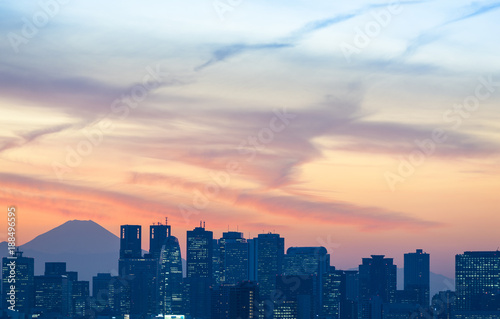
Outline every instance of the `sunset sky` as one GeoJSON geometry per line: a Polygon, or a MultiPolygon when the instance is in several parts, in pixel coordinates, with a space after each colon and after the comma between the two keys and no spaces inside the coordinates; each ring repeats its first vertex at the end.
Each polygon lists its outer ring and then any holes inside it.
{"type": "MultiPolygon", "coordinates": [[[[181,1],[61,1],[5,1],[0,1],[0,202],[7,214],[7,206],[17,205],[19,245],[70,219],[93,220],[118,235],[119,224],[142,224],[144,239],[149,225],[167,218],[184,249],[186,232],[204,220],[217,239],[227,229],[244,231],[246,238],[270,231],[284,235],[286,246],[325,246],[332,255],[332,264],[341,269],[355,267],[370,254],[385,254],[402,267],[403,254],[421,248],[431,254],[431,271],[454,277],[454,255],[467,250],[496,250],[500,245],[499,227],[500,217],[500,44],[498,40],[500,1],[408,1],[404,2],[340,1],[185,0],[181,1]]],[[[2,218],[1,234],[6,238],[6,223],[2,218]]]]}

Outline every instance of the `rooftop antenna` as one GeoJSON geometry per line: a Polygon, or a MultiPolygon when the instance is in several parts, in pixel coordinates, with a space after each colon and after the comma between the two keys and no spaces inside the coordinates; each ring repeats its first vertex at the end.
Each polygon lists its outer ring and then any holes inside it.
{"type": "Polygon", "coordinates": [[[203,221],[203,228],[205,228],[205,221],[203,221]]]}
{"type": "Polygon", "coordinates": [[[165,217],[165,225],[168,225],[168,217],[165,217]]]}
{"type": "Polygon", "coordinates": [[[200,219],[200,229],[202,226],[202,221],[200,219]]]}

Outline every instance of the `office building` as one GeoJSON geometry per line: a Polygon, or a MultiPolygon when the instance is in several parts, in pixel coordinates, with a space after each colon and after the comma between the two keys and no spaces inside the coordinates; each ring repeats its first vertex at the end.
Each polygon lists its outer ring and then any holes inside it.
{"type": "MultiPolygon", "coordinates": [[[[456,255],[455,261],[456,291],[456,309],[459,311],[468,311],[483,310],[485,301],[487,304],[492,295],[497,295],[500,291],[500,251],[468,251],[463,254],[456,255]]],[[[490,303],[494,302],[494,300],[490,300],[490,303]]],[[[495,305],[490,306],[495,308],[495,305]]]]}
{"type": "Polygon", "coordinates": [[[120,259],[131,258],[142,258],[141,241],[141,225],[122,225],[120,231],[120,259]]]}
{"type": "Polygon", "coordinates": [[[249,277],[249,264],[248,259],[249,255],[248,244],[245,238],[243,238],[243,233],[239,232],[224,232],[222,237],[218,243],[220,254],[220,284],[235,284],[244,281],[248,281],[249,277]]]}
{"type": "Polygon", "coordinates": [[[361,319],[376,319],[381,318],[382,308],[382,303],[392,303],[395,301],[397,266],[393,264],[393,258],[384,258],[384,255],[372,255],[371,258],[363,258],[362,263],[359,267],[359,275],[360,313],[361,319]]]}
{"type": "Polygon", "coordinates": [[[276,289],[280,297],[275,302],[275,308],[279,307],[279,305],[283,300],[295,302],[296,306],[296,319],[310,319],[315,318],[320,314],[316,312],[315,302],[317,299],[316,294],[317,290],[316,283],[317,285],[316,275],[278,275],[276,278],[276,289]]]}
{"type": "Polygon", "coordinates": [[[315,284],[314,299],[315,303],[314,307],[315,313],[320,313],[323,295],[323,275],[329,271],[330,265],[330,256],[327,252],[326,248],[322,247],[289,247],[285,256],[284,257],[283,273],[287,275],[314,275],[315,284]]]}
{"type": "Polygon", "coordinates": [[[408,292],[413,291],[417,294],[416,303],[424,307],[429,306],[430,292],[430,254],[424,253],[422,249],[417,249],[415,253],[408,253],[404,255],[404,290],[408,292]]]}
{"type": "Polygon", "coordinates": [[[22,313],[29,313],[34,306],[34,259],[32,258],[22,256],[23,252],[16,251],[14,255],[15,259],[11,259],[5,256],[2,260],[2,303],[3,309],[7,309],[11,304],[6,301],[10,299],[9,295],[11,286],[14,286],[15,296],[15,307],[14,309],[22,313]],[[15,260],[14,276],[15,282],[10,278],[11,269],[10,265],[13,260],[15,260]]]}
{"type": "Polygon", "coordinates": [[[187,266],[187,274],[186,282],[189,293],[189,306],[188,313],[195,319],[209,318],[210,314],[210,288],[213,282],[212,274],[213,258],[213,232],[205,230],[204,224],[192,230],[187,232],[186,258],[187,266]]]}
{"type": "Polygon", "coordinates": [[[336,318],[336,319],[340,318],[341,305],[343,305],[343,302],[346,298],[346,277],[344,271],[336,270],[335,267],[331,266],[329,271],[322,275],[323,279],[322,281],[323,287],[322,291],[323,295],[322,302],[322,307],[321,312],[324,318],[331,319],[336,318]]]}
{"type": "Polygon", "coordinates": [[[164,244],[166,239],[171,235],[171,226],[167,224],[167,218],[164,225],[160,223],[152,225],[150,225],[150,233],[149,242],[150,244],[149,253],[153,258],[160,259],[161,250],[164,244]]]}
{"type": "Polygon", "coordinates": [[[164,242],[161,250],[159,264],[159,286],[158,290],[159,294],[159,298],[158,302],[160,314],[168,315],[179,314],[183,312],[183,289],[182,285],[183,279],[181,254],[178,239],[174,236],[169,236],[164,242]]]}
{"type": "Polygon", "coordinates": [[[256,240],[255,248],[256,250],[256,268],[256,279],[259,283],[260,297],[262,299],[272,299],[271,294],[276,288],[276,276],[282,274],[283,270],[284,248],[284,239],[278,234],[266,233],[268,234],[259,234],[256,240]]]}
{"type": "Polygon", "coordinates": [[[97,276],[93,276],[92,281],[92,303],[93,301],[92,307],[96,309],[96,311],[101,312],[109,307],[109,286],[111,282],[112,278],[111,273],[98,273],[97,276]]]}
{"type": "Polygon", "coordinates": [[[43,276],[35,276],[34,279],[35,301],[35,307],[38,311],[42,311],[45,313],[54,313],[66,315],[70,315],[72,308],[72,282],[66,273],[66,263],[47,262],[45,265],[45,271],[43,276]]]}

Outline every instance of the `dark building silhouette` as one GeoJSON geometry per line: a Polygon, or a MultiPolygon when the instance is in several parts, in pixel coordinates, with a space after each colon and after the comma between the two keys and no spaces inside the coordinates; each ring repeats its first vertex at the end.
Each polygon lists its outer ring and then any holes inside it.
{"type": "Polygon", "coordinates": [[[429,306],[430,290],[430,254],[424,253],[422,249],[417,249],[415,253],[408,253],[404,255],[404,291],[414,291],[417,295],[416,303],[424,307],[429,306]]]}
{"type": "Polygon", "coordinates": [[[201,225],[193,230],[187,232],[187,275],[186,282],[189,294],[187,303],[189,306],[188,313],[195,319],[210,318],[210,288],[213,281],[212,275],[213,257],[212,259],[213,249],[213,233],[204,229],[201,225]]]}
{"type": "Polygon", "coordinates": [[[130,286],[130,294],[127,296],[122,296],[129,300],[129,311],[124,314],[139,315],[151,315],[157,313],[157,302],[156,298],[157,294],[157,273],[158,263],[156,259],[150,258],[126,258],[119,261],[120,276],[126,280],[130,286]]]}
{"type": "Polygon", "coordinates": [[[141,241],[141,225],[122,225],[120,231],[120,259],[131,258],[142,258],[141,241]]]}
{"type": "MultiPolygon", "coordinates": [[[[317,284],[316,275],[278,275],[276,281],[276,289],[279,299],[275,301],[275,310],[279,310],[283,301],[291,302],[295,303],[294,309],[296,310],[296,319],[312,319],[319,315],[316,311],[315,307],[316,293],[317,289],[316,284],[317,284]]],[[[279,315],[279,312],[274,316],[279,315]]]]}
{"type": "Polygon", "coordinates": [[[249,267],[248,256],[249,252],[248,248],[248,244],[245,238],[243,238],[243,233],[239,232],[224,232],[222,237],[218,242],[220,254],[220,284],[235,284],[242,281],[248,281],[249,277],[249,267]]]}
{"type": "Polygon", "coordinates": [[[158,287],[159,298],[158,302],[160,314],[168,315],[181,314],[183,311],[183,281],[182,266],[181,253],[178,239],[174,236],[169,236],[164,242],[161,251],[159,263],[159,289],[158,287]]]}
{"type": "Polygon", "coordinates": [[[96,309],[97,312],[102,312],[109,307],[109,286],[113,277],[112,277],[110,273],[98,273],[97,276],[93,276],[92,281],[92,303],[93,301],[92,307],[96,309]]]}
{"type": "Polygon", "coordinates": [[[108,297],[110,310],[113,314],[117,315],[130,314],[131,304],[131,293],[132,287],[130,281],[120,276],[113,276],[110,281],[108,287],[108,297]]]}
{"type": "Polygon", "coordinates": [[[79,280],[72,282],[72,308],[70,312],[70,316],[76,318],[84,317],[88,315],[90,308],[89,300],[90,295],[89,290],[89,281],[77,281],[79,280]]]}
{"type": "Polygon", "coordinates": [[[256,279],[259,283],[260,297],[262,299],[272,299],[272,293],[276,288],[276,276],[282,274],[283,270],[284,246],[284,239],[278,234],[267,233],[269,234],[259,234],[257,238],[254,238],[254,243],[253,247],[255,248],[256,268],[255,275],[256,279]]]}
{"type": "Polygon", "coordinates": [[[233,284],[223,284],[215,286],[211,290],[211,319],[229,319],[230,303],[231,303],[230,298],[230,289],[236,285],[233,284]]]}
{"type": "Polygon", "coordinates": [[[353,319],[358,318],[358,313],[359,309],[358,305],[359,297],[359,272],[355,270],[344,270],[345,278],[345,298],[344,303],[342,308],[341,306],[341,319],[353,319]]]}
{"type": "Polygon", "coordinates": [[[323,287],[322,292],[323,296],[322,301],[322,307],[321,311],[323,318],[328,319],[336,319],[340,318],[341,309],[344,307],[343,301],[346,300],[346,276],[344,271],[340,270],[336,270],[335,267],[331,266],[328,272],[324,273],[322,276],[323,278],[322,283],[323,287]]]}
{"type": "Polygon", "coordinates": [[[155,225],[150,225],[150,234],[149,241],[150,245],[149,252],[153,258],[160,259],[161,250],[164,244],[166,239],[171,235],[171,226],[166,223],[163,225],[159,223],[155,225]]]}
{"type": "Polygon", "coordinates": [[[258,302],[259,288],[257,282],[248,281],[238,282],[235,287],[231,288],[230,293],[230,305],[229,318],[248,319],[254,319],[258,318],[259,313],[258,308],[258,302]]]}
{"type": "MultiPolygon", "coordinates": [[[[157,276],[158,266],[158,260],[154,258],[150,253],[142,258],[141,241],[141,226],[137,225],[121,225],[119,272],[120,277],[126,281],[129,288],[118,290],[118,287],[113,287],[114,296],[113,297],[113,304],[114,310],[121,314],[128,314],[136,316],[152,315],[157,313],[157,290],[158,280],[157,276]],[[125,290],[129,293],[124,293],[125,290]]],[[[120,282],[113,285],[124,288],[120,282]]]]}
{"type": "Polygon", "coordinates": [[[397,266],[393,264],[393,258],[384,258],[384,255],[372,255],[371,258],[363,258],[362,263],[359,267],[360,318],[365,319],[373,319],[380,318],[382,310],[382,303],[392,303],[395,301],[397,266]]]}
{"type": "Polygon", "coordinates": [[[486,302],[493,295],[498,295],[500,292],[500,251],[468,251],[463,254],[456,255],[455,261],[456,291],[456,310],[461,311],[465,311],[484,310],[480,304],[486,302]]]}
{"type": "Polygon", "coordinates": [[[329,271],[330,265],[330,256],[327,252],[326,248],[322,247],[289,247],[284,258],[283,274],[288,275],[314,275],[312,280],[315,280],[314,303],[314,312],[318,315],[321,311],[321,307],[323,295],[323,275],[329,271]]]}
{"type": "Polygon", "coordinates": [[[211,319],[231,319],[235,318],[242,319],[259,318],[258,295],[258,285],[256,282],[248,281],[244,281],[237,284],[222,284],[212,289],[211,294],[211,319]]]}
{"type": "Polygon", "coordinates": [[[22,256],[23,252],[16,251],[14,255],[15,259],[4,257],[2,260],[2,303],[3,309],[7,309],[11,304],[7,302],[10,298],[11,286],[14,286],[15,296],[15,305],[14,309],[22,313],[30,313],[32,308],[34,307],[34,259],[32,258],[22,256]],[[15,283],[10,276],[13,260],[15,264],[13,268],[15,273],[14,277],[15,283]]]}
{"type": "Polygon", "coordinates": [[[52,313],[57,314],[70,315],[72,311],[72,280],[70,280],[75,278],[68,278],[66,271],[66,263],[54,262],[47,262],[45,265],[45,271],[43,276],[35,276],[34,279],[35,301],[35,307],[38,311],[42,311],[45,313],[52,313]]]}

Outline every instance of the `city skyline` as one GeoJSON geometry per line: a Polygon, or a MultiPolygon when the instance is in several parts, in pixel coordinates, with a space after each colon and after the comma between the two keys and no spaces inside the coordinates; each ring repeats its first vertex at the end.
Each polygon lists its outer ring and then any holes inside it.
{"type": "MultiPolygon", "coordinates": [[[[430,267],[436,273],[452,277],[455,255],[465,251],[493,251],[499,247],[500,131],[498,106],[500,102],[500,44],[497,40],[499,1],[354,1],[344,2],[291,0],[287,2],[209,0],[204,2],[189,0],[179,2],[152,0],[147,5],[130,0],[118,3],[46,0],[42,2],[0,1],[0,202],[17,208],[16,240],[20,245],[70,219],[92,220],[119,236],[116,225],[128,224],[146,227],[167,215],[185,254],[186,229],[192,229],[203,219],[216,237],[228,228],[242,231],[248,238],[271,231],[286,237],[285,249],[292,246],[325,246],[332,255],[332,263],[345,270],[357,266],[361,256],[386,255],[402,266],[405,253],[421,248],[433,256],[430,267]]],[[[0,225],[0,235],[7,239],[5,219],[0,225]]],[[[142,236],[142,246],[147,247],[147,236],[142,236]]]]}
{"type": "Polygon", "coordinates": [[[156,223],[149,226],[150,251],[144,251],[141,246],[142,227],[138,225],[120,225],[119,274],[96,273],[92,278],[92,296],[89,281],[79,279],[79,272],[67,269],[67,262],[45,262],[44,275],[35,275],[34,259],[17,250],[13,256],[2,258],[2,308],[12,310],[17,306],[21,313],[53,317],[92,318],[96,316],[141,318],[184,314],[193,319],[232,319],[238,314],[238,318],[310,319],[318,317],[324,319],[402,319],[430,316],[436,318],[475,319],[496,319],[500,311],[500,251],[466,251],[455,256],[456,290],[441,291],[429,298],[430,255],[420,249],[404,254],[404,289],[398,289],[397,266],[392,258],[375,254],[363,258],[358,270],[340,270],[331,264],[330,256],[324,247],[292,247],[284,251],[284,238],[277,234],[260,234],[253,239],[243,240],[241,233],[228,232],[216,240],[212,232],[205,229],[205,222],[187,232],[186,274],[183,278],[179,241],[171,233],[172,227],[166,223],[156,223]],[[229,283],[226,278],[235,268],[244,269],[245,264],[251,270],[235,281],[229,283]]]}
{"type": "MultiPolygon", "coordinates": [[[[420,248],[413,247],[403,248],[404,252],[402,255],[398,255],[382,254],[380,249],[362,256],[355,256],[359,258],[351,265],[344,267],[345,261],[337,260],[335,250],[338,244],[326,241],[309,245],[299,242],[295,246],[288,243],[286,234],[276,232],[276,230],[253,234],[247,234],[237,229],[227,229],[223,230],[219,233],[214,233],[207,225],[206,221],[199,221],[197,224],[193,225],[193,229],[198,228],[205,228],[213,233],[213,240],[224,239],[224,235],[234,236],[236,234],[240,234],[249,244],[252,239],[258,238],[259,235],[271,235],[282,236],[284,246],[284,254],[290,249],[299,249],[313,247],[324,247],[331,263],[339,269],[349,270],[353,269],[357,269],[364,256],[377,255],[383,255],[394,260],[396,265],[399,265],[398,269],[403,269],[404,262],[407,255],[412,255],[409,251],[414,250],[427,256],[431,255],[426,248],[420,248]]],[[[104,228],[107,231],[113,234],[120,242],[121,232],[124,228],[128,228],[135,232],[139,230],[142,237],[133,244],[134,250],[133,256],[137,257],[142,253],[150,251],[151,235],[147,236],[142,236],[142,230],[152,227],[164,227],[164,224],[169,228],[165,233],[179,240],[182,260],[186,260],[186,234],[190,229],[181,229],[169,223],[165,224],[165,222],[168,218],[147,225],[125,224],[115,228],[117,229],[116,233],[104,228]],[[140,252],[138,249],[140,244],[140,252]]],[[[450,265],[449,274],[440,274],[453,280],[455,272],[454,268],[456,255],[468,250],[457,251],[453,257],[453,261],[450,265]]],[[[96,222],[90,221],[71,220],[54,228],[63,227],[66,223],[77,222],[96,222]]],[[[432,262],[429,262],[431,272],[439,275],[432,268],[432,262]]],[[[481,249],[477,251],[489,251],[486,249],[481,249]]],[[[19,243],[19,247],[27,243],[19,243]]],[[[49,253],[50,249],[46,249],[45,252],[49,253]]],[[[37,238],[40,235],[36,235],[33,239],[37,238]]],[[[158,249],[155,246],[154,250],[158,249]]]]}

